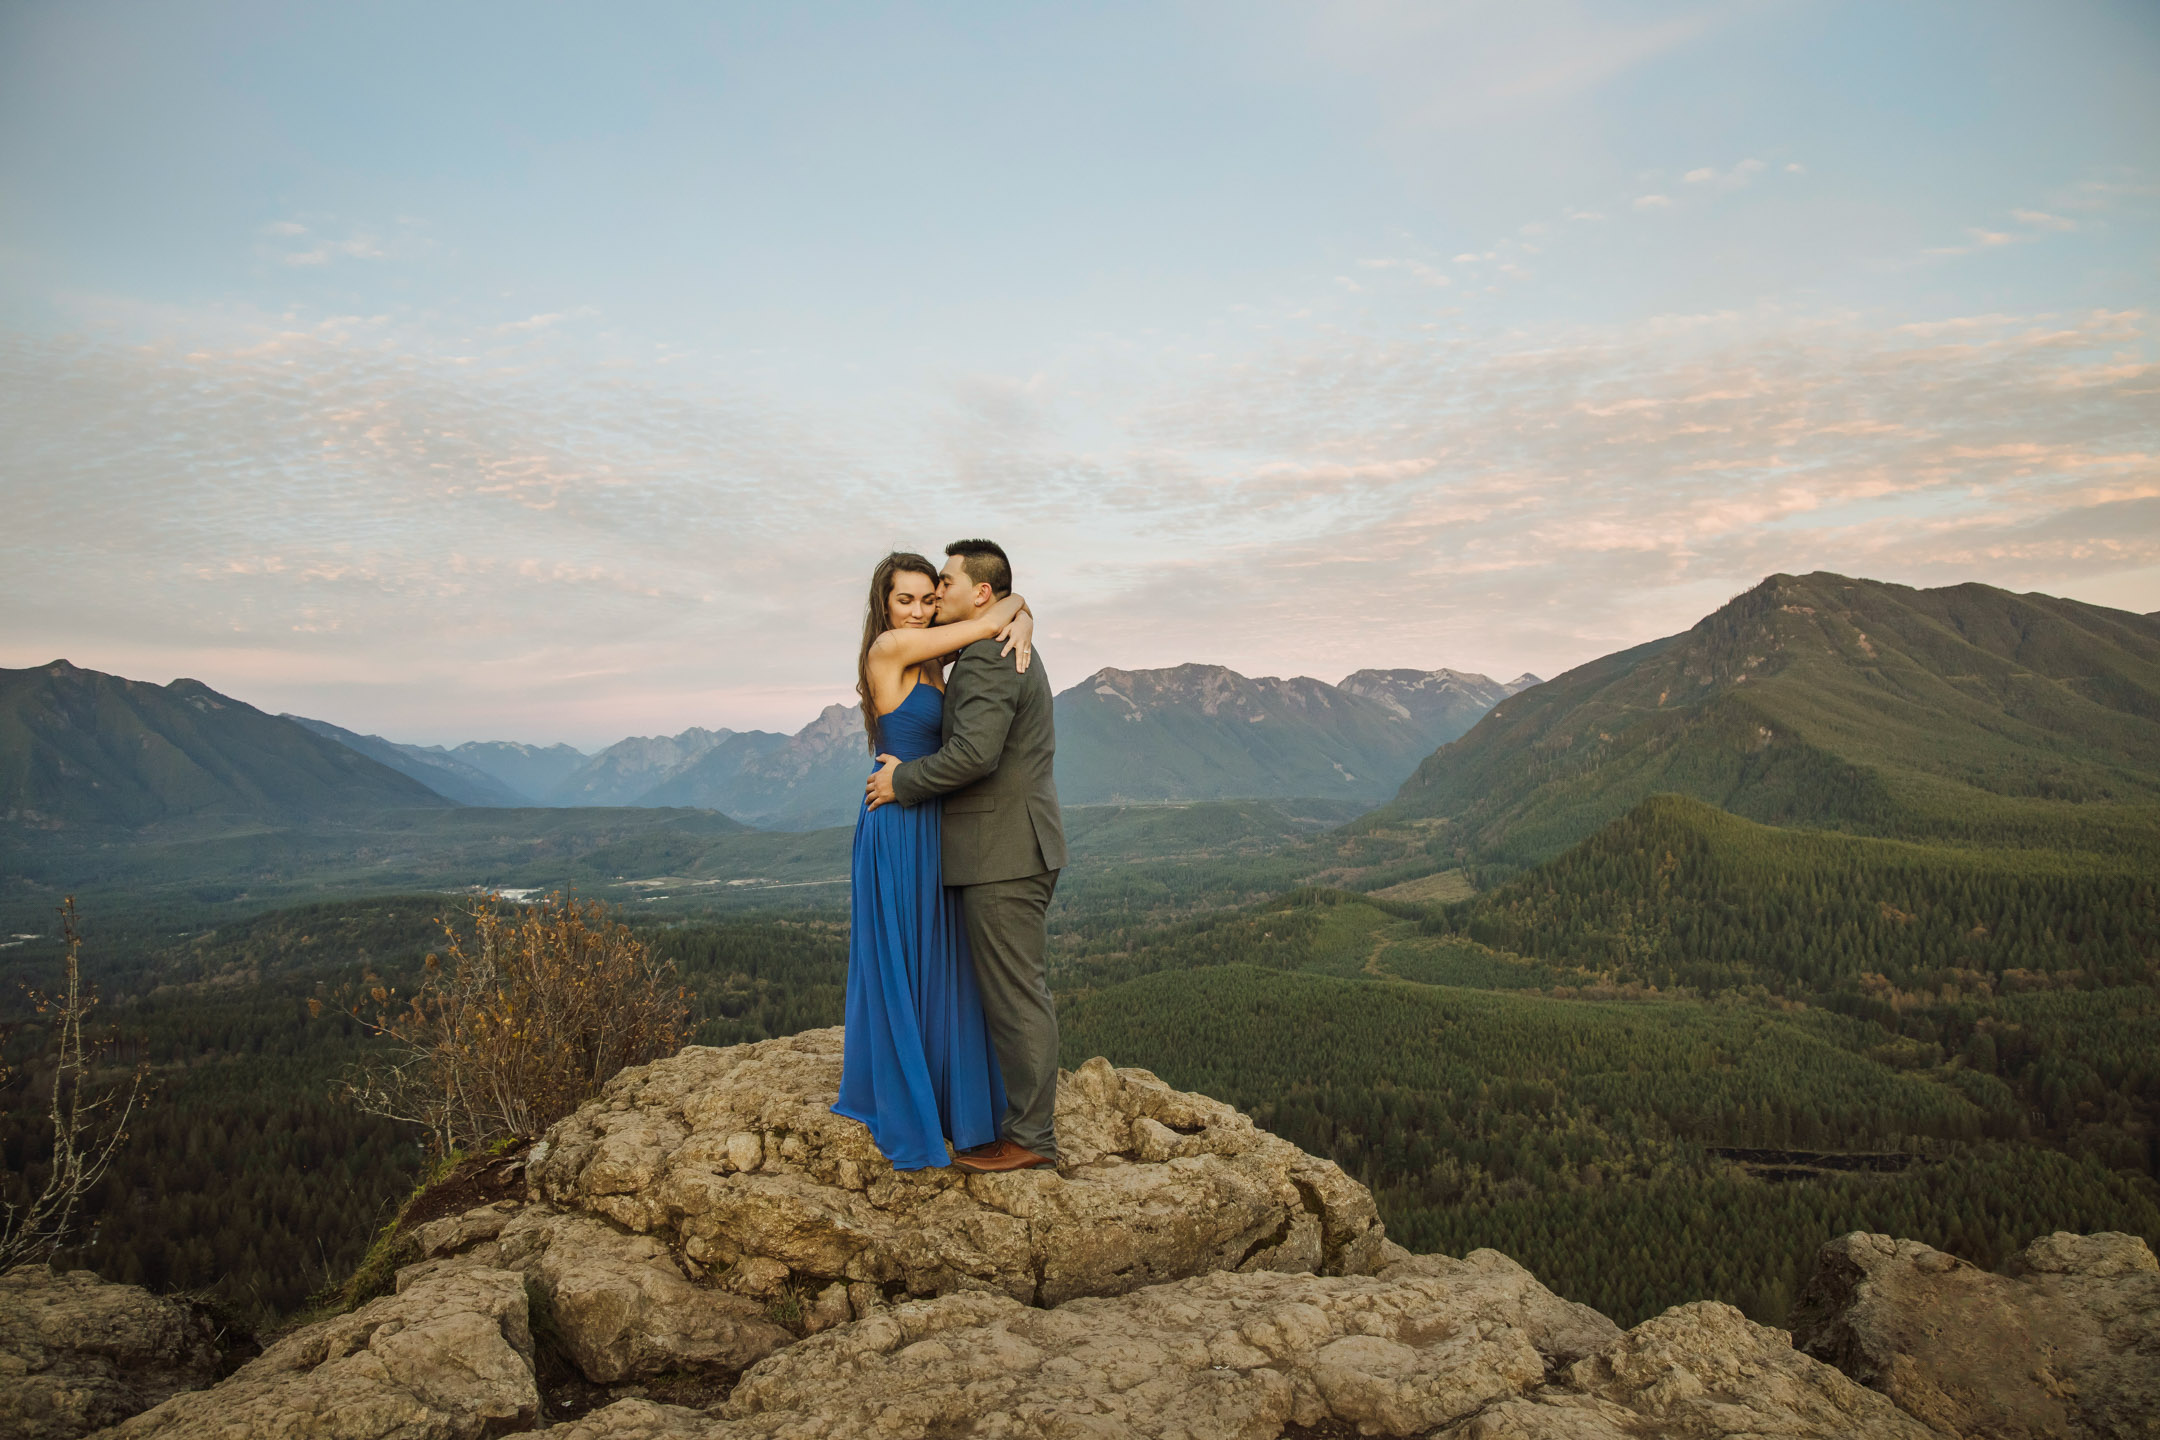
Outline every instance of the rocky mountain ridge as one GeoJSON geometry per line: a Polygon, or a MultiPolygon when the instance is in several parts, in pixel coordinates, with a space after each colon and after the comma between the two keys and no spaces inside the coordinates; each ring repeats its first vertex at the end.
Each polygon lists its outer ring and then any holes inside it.
{"type": "Polygon", "coordinates": [[[118,1353],[170,1354],[157,1386],[194,1384],[102,1433],[123,1438],[249,1435],[432,1440],[539,1432],[570,1440],[1046,1435],[1258,1440],[1293,1433],[1437,1436],[1455,1440],[1604,1440],[1648,1436],[2141,1435],[2160,1412],[2160,1270],[2142,1239],[2119,1235],[2044,1237],[1997,1276],[1914,1243],[1854,1234],[1827,1247],[1792,1336],[1711,1301],[1678,1306],[1629,1330],[1554,1295],[1504,1255],[1415,1256],[1386,1240],[1364,1187],[1218,1103],[1098,1059],[1060,1077],[1061,1169],[991,1176],[890,1170],[856,1124],[831,1116],[840,1034],[834,1029],[723,1049],[696,1047],[624,1074],[522,1155],[471,1162],[410,1205],[393,1242],[395,1292],[286,1335],[217,1384],[203,1386],[198,1324],[131,1288],[19,1270],[0,1285],[0,1417],[15,1435],[60,1440],[108,1417],[73,1402],[118,1353]]]}
{"type": "Polygon", "coordinates": [[[1220,666],[1192,664],[1157,670],[1104,669],[1057,696],[1060,796],[1072,804],[1301,796],[1334,797],[1375,804],[1389,797],[1423,757],[1461,735],[1496,702],[1537,681],[1529,675],[1503,685],[1483,676],[1448,670],[1360,670],[1334,686],[1310,677],[1248,677],[1220,666]]]}

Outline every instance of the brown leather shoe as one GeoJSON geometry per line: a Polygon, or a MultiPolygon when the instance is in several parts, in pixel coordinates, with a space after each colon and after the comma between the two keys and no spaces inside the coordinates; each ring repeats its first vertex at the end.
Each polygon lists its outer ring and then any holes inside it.
{"type": "Polygon", "coordinates": [[[956,1157],[979,1158],[994,1156],[1002,1153],[1007,1143],[1002,1138],[955,1151],[956,1157]]]}
{"type": "Polygon", "coordinates": [[[1000,1173],[1025,1169],[1054,1167],[1056,1162],[1001,1138],[996,1152],[987,1154],[964,1153],[956,1157],[955,1164],[978,1173],[1000,1173]]]}

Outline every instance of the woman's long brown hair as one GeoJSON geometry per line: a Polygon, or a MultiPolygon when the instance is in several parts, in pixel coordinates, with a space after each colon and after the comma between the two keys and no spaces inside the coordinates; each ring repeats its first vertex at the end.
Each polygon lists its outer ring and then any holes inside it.
{"type": "Polygon", "coordinates": [[[897,575],[904,573],[920,573],[935,582],[939,571],[922,555],[910,552],[893,552],[878,563],[871,576],[858,669],[857,690],[871,753],[875,756],[880,746],[878,720],[868,672],[868,657],[874,640],[891,628],[889,602],[897,575]]]}

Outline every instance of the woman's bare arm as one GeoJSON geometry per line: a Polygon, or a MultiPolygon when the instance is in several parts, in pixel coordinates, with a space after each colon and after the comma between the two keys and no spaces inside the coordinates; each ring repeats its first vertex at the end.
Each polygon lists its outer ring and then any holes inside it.
{"type": "Polygon", "coordinates": [[[913,665],[954,653],[981,640],[997,638],[1026,607],[1023,597],[1011,593],[971,620],[935,627],[887,630],[874,641],[870,651],[872,663],[889,665],[896,674],[913,665]]]}

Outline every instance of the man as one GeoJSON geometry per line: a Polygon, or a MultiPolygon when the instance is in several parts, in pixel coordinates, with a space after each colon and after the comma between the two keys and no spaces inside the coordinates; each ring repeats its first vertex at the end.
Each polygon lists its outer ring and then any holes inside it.
{"type": "MultiPolygon", "coordinates": [[[[986,1020],[1009,1099],[999,1140],[961,1153],[956,1162],[974,1171],[993,1172],[1055,1165],[1057,1156],[1054,1122],[1059,1032],[1046,974],[1046,911],[1067,856],[1052,770],[1054,743],[1051,691],[1039,650],[1023,675],[993,638],[962,649],[947,680],[940,750],[905,764],[885,755],[867,784],[869,804],[916,804],[943,796],[942,881],[958,891],[986,1020]]],[[[938,624],[970,620],[1012,591],[1012,573],[1005,551],[988,540],[962,540],[948,546],[937,593],[938,624]]]]}

